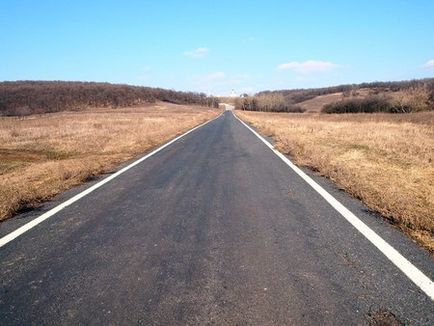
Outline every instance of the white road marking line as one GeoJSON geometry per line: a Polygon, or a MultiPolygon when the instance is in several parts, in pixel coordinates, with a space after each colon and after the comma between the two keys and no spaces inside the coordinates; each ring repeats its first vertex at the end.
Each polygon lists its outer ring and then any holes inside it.
{"type": "Polygon", "coordinates": [[[434,301],[434,282],[395,249],[384,240],[368,226],[349,210],[317,183],[294,164],[285,156],[276,149],[266,140],[254,130],[234,114],[236,118],[268,147],[285,163],[295,172],[316,191],[336,210],[377,248],[395,265],[414,283],[429,297],[434,301]]]}
{"type": "Polygon", "coordinates": [[[104,179],[99,182],[62,203],[36,218],[8,234],[0,239],[0,248],[42,222],[51,217],[68,206],[79,200],[125,172],[135,166],[164,149],[165,148],[194,131],[219,118],[222,114],[193,128],[181,135],[164,144],[158,148],[149,153],[125,167],[104,179]]]}

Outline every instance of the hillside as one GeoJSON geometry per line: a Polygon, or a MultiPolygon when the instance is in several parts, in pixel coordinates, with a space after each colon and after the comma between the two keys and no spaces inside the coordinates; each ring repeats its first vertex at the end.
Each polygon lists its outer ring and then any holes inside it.
{"type": "Polygon", "coordinates": [[[14,82],[0,82],[0,115],[10,116],[15,115],[25,115],[37,113],[56,112],[68,110],[79,110],[91,107],[108,107],[112,108],[134,106],[142,105],[148,103],[153,103],[158,100],[176,104],[197,104],[212,107],[218,107],[218,99],[213,97],[207,97],[204,93],[182,92],[158,88],[114,84],[106,83],[84,82],[46,81],[18,81],[14,82]]]}
{"type": "Polygon", "coordinates": [[[379,82],[343,85],[321,88],[268,91],[259,92],[253,96],[238,99],[236,107],[243,110],[256,111],[293,112],[306,112],[349,113],[354,109],[358,112],[374,112],[379,111],[397,113],[434,110],[434,78],[430,79],[392,82],[379,82]]]}

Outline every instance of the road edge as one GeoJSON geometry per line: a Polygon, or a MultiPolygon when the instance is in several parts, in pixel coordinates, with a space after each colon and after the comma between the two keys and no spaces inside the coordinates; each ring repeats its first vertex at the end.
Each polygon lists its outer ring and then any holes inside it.
{"type": "Polygon", "coordinates": [[[122,174],[137,165],[184,137],[196,130],[221,117],[225,111],[213,118],[198,125],[178,136],[172,139],[146,154],[114,173],[104,178],[95,184],[77,194],[32,220],[0,238],[0,248],[12,241],[44,221],[53,216],[65,208],[76,202],[122,174]]]}
{"type": "Polygon", "coordinates": [[[281,153],[271,144],[257,132],[232,112],[235,118],[240,122],[258,138],[276,155],[298,175],[307,183],[341,215],[387,258],[397,267],[434,302],[434,282],[420,270],[402,255],[393,247],[382,238],[359,218],[343,205],[321,186],[293,163],[283,154],[281,153]]]}

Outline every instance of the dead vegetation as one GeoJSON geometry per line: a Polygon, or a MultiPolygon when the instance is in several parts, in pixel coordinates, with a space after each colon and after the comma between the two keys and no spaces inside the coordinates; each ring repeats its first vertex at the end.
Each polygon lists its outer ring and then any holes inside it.
{"type": "Polygon", "coordinates": [[[284,95],[280,93],[265,93],[260,95],[252,96],[248,96],[242,97],[237,99],[234,106],[242,110],[252,111],[275,112],[296,112],[300,113],[305,111],[300,107],[285,99],[284,95]]]}
{"type": "Polygon", "coordinates": [[[370,326],[399,326],[406,325],[400,321],[392,312],[384,308],[380,308],[379,310],[375,311],[370,311],[367,317],[367,320],[370,326]]]}
{"type": "Polygon", "coordinates": [[[434,109],[434,103],[431,99],[431,92],[426,84],[420,84],[393,92],[388,91],[376,92],[369,91],[365,96],[361,96],[361,92],[356,92],[357,95],[343,96],[341,100],[327,103],[323,105],[322,112],[329,113],[372,113],[376,112],[397,113],[407,113],[414,112],[429,111],[434,109]]]}
{"type": "Polygon", "coordinates": [[[291,156],[297,164],[310,167],[331,179],[353,196],[360,199],[372,210],[378,212],[395,224],[432,252],[434,252],[434,112],[411,113],[403,115],[381,114],[347,114],[339,115],[271,113],[236,111],[239,117],[255,126],[265,135],[273,137],[279,150],[291,156]]]}
{"type": "Polygon", "coordinates": [[[342,85],[322,88],[264,91],[251,96],[238,98],[235,104],[237,109],[252,111],[277,112],[314,112],[339,113],[379,112],[404,113],[434,110],[434,78],[416,80],[392,82],[378,82],[342,85]]]}
{"type": "Polygon", "coordinates": [[[343,96],[343,95],[340,91],[339,93],[335,93],[323,95],[318,96],[312,99],[307,100],[300,103],[298,105],[308,113],[319,112],[320,112],[322,108],[326,105],[337,102],[342,100],[343,96]]]}
{"type": "Polygon", "coordinates": [[[118,163],[132,158],[217,115],[219,110],[195,106],[189,107],[164,103],[137,108],[111,109],[95,109],[78,112],[63,112],[28,116],[24,118],[10,117],[0,118],[0,221],[21,210],[38,206],[43,201],[94,176],[114,168],[118,163]]]}
{"type": "Polygon", "coordinates": [[[432,110],[434,109],[434,105],[431,98],[434,93],[429,89],[427,85],[418,85],[394,93],[391,97],[390,102],[395,107],[397,112],[403,113],[410,112],[416,112],[432,110]]]}
{"type": "Polygon", "coordinates": [[[11,116],[23,116],[33,114],[49,113],[70,110],[78,111],[89,108],[102,108],[100,107],[113,108],[139,106],[160,101],[177,104],[185,104],[190,105],[194,104],[211,107],[218,107],[218,98],[207,96],[203,93],[183,92],[165,89],[117,84],[90,82],[46,81],[6,81],[0,83],[0,115],[11,116]]]}

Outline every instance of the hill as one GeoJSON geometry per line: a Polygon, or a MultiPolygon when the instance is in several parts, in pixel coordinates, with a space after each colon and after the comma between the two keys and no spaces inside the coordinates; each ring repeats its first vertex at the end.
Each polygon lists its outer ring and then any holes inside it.
{"type": "Polygon", "coordinates": [[[156,88],[105,83],[85,82],[51,81],[17,81],[15,82],[0,82],[0,115],[25,115],[39,113],[56,112],[68,110],[79,110],[91,107],[108,107],[112,108],[134,106],[142,105],[148,103],[153,103],[157,100],[177,104],[195,104],[212,107],[218,107],[218,99],[213,97],[209,97],[202,93],[185,92],[156,88]]]}
{"type": "Polygon", "coordinates": [[[425,111],[434,109],[434,78],[417,80],[390,82],[379,82],[343,85],[321,88],[268,91],[263,91],[258,93],[253,96],[240,98],[237,102],[237,108],[244,110],[257,111],[290,112],[318,112],[322,111],[328,113],[373,112],[378,111],[398,113],[405,112],[425,111]]]}

